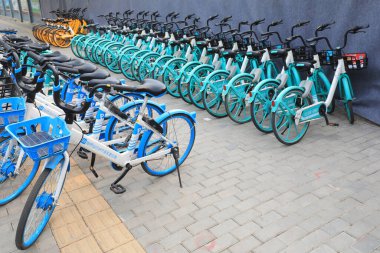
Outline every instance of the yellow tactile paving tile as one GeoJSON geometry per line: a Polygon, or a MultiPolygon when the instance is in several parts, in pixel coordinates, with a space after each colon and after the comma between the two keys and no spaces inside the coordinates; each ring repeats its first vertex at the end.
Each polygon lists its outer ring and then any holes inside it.
{"type": "Polygon", "coordinates": [[[56,208],[56,210],[59,210],[73,205],[74,204],[67,193],[63,190],[63,191],[59,199],[58,205],[59,204],[56,208]]]}
{"type": "Polygon", "coordinates": [[[65,183],[64,189],[68,192],[78,189],[91,184],[91,183],[84,173],[76,176],[68,178],[68,179],[65,183]]]}
{"type": "Polygon", "coordinates": [[[93,236],[89,236],[85,238],[69,245],[61,249],[61,253],[101,253],[103,252],[97,243],[94,237],[93,236]]]}
{"type": "Polygon", "coordinates": [[[107,252],[108,253],[145,253],[145,251],[141,246],[136,240],[133,240],[116,248],[112,250],[107,252]]]}
{"type": "Polygon", "coordinates": [[[68,193],[70,197],[74,203],[79,203],[86,200],[93,198],[99,195],[98,191],[96,190],[94,186],[90,185],[88,185],[86,186],[81,188],[70,192],[68,193]]]}
{"type": "Polygon", "coordinates": [[[102,197],[89,180],[81,171],[74,161],[72,161],[72,166],[68,177],[65,183],[65,187],[59,202],[60,205],[54,213],[50,223],[55,239],[62,253],[98,253],[102,252],[123,253],[144,253],[144,250],[110,207],[106,200],[102,197]]]}
{"type": "Polygon", "coordinates": [[[110,208],[110,207],[106,200],[101,196],[97,196],[97,197],[78,203],[77,206],[79,211],[83,217],[86,217],[96,213],[104,210],[110,208]]]}
{"type": "Polygon", "coordinates": [[[52,229],[53,234],[57,242],[59,248],[62,248],[80,240],[90,235],[91,235],[91,233],[89,229],[82,219],[73,223],[71,223],[56,229],[52,229]]]}
{"type": "Polygon", "coordinates": [[[123,223],[120,223],[116,225],[108,228],[107,229],[94,234],[95,238],[99,244],[103,251],[107,252],[108,251],[118,247],[134,239],[132,235],[126,228],[123,223]]]}
{"type": "Polygon", "coordinates": [[[95,233],[103,230],[117,224],[121,223],[120,219],[117,216],[112,209],[110,209],[110,208],[94,214],[86,217],[84,217],[84,219],[87,225],[93,233],[95,233]]]}
{"type": "Polygon", "coordinates": [[[52,229],[56,229],[58,228],[66,225],[72,223],[82,220],[82,217],[78,210],[76,206],[73,205],[68,207],[60,209],[55,211],[53,217],[51,218],[50,225],[52,229]]]}

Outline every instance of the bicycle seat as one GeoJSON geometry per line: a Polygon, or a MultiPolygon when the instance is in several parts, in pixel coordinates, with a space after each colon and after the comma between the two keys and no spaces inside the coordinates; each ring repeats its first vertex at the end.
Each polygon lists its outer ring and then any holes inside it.
{"type": "Polygon", "coordinates": [[[28,47],[38,52],[40,52],[45,51],[50,49],[50,45],[48,44],[47,44],[31,43],[26,45],[28,46],[28,47]]]}
{"type": "Polygon", "coordinates": [[[127,85],[128,91],[133,92],[137,92],[146,93],[147,95],[148,96],[153,97],[157,97],[165,93],[166,91],[166,85],[161,82],[157,80],[151,79],[145,79],[141,85],[127,85]]]}
{"type": "Polygon", "coordinates": [[[193,36],[192,36],[185,38],[181,38],[180,41],[182,43],[190,43],[191,41],[192,40],[196,37],[193,36]]]}
{"type": "Polygon", "coordinates": [[[91,73],[86,73],[80,76],[80,80],[83,81],[90,81],[94,79],[105,79],[109,77],[110,75],[107,71],[100,69],[98,69],[91,73]]]}
{"type": "Polygon", "coordinates": [[[221,51],[222,50],[218,47],[211,47],[207,48],[207,50],[208,54],[219,54],[221,51]]]}
{"type": "Polygon", "coordinates": [[[51,61],[60,63],[67,62],[71,60],[72,59],[65,55],[60,55],[55,57],[51,57],[45,58],[48,60],[46,61],[51,61]]]}
{"type": "Polygon", "coordinates": [[[102,84],[113,84],[120,85],[120,80],[117,79],[112,77],[107,77],[109,78],[101,79],[93,79],[88,82],[88,86],[90,87],[94,87],[95,85],[102,84]]]}
{"type": "Polygon", "coordinates": [[[237,55],[238,51],[230,50],[226,50],[222,52],[222,56],[226,58],[233,58],[237,55]]]}
{"type": "Polygon", "coordinates": [[[301,71],[310,71],[312,67],[313,69],[314,65],[312,64],[316,62],[297,62],[295,65],[296,69],[300,70],[301,71]]]}
{"type": "Polygon", "coordinates": [[[274,49],[270,51],[270,54],[271,56],[280,58],[281,57],[285,57],[287,56],[287,52],[290,50],[287,49],[274,49]]]}
{"type": "Polygon", "coordinates": [[[261,50],[257,51],[250,51],[245,53],[245,55],[246,55],[248,59],[259,58],[260,58],[265,51],[264,50],[261,50]]]}
{"type": "Polygon", "coordinates": [[[16,42],[29,42],[32,40],[29,37],[25,36],[11,35],[7,35],[6,38],[11,41],[16,42]]]}
{"type": "Polygon", "coordinates": [[[167,38],[156,38],[156,42],[162,43],[166,43],[169,39],[167,38]]]}
{"type": "Polygon", "coordinates": [[[171,40],[173,41],[169,41],[169,45],[172,46],[177,46],[181,44],[181,41],[175,40],[171,40]]]}
{"type": "Polygon", "coordinates": [[[46,54],[40,55],[46,58],[55,57],[62,55],[61,52],[57,51],[54,51],[54,52],[46,54]]]}
{"type": "Polygon", "coordinates": [[[197,47],[201,48],[202,49],[208,46],[209,42],[205,41],[197,41],[196,43],[197,47]]]}

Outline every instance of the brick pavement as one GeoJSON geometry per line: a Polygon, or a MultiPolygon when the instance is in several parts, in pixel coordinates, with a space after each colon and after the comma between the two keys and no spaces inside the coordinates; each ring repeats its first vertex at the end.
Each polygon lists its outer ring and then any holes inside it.
{"type": "MultiPolygon", "coordinates": [[[[252,124],[238,125],[227,119],[214,119],[206,113],[168,95],[157,101],[166,103],[169,109],[180,108],[197,112],[197,137],[193,152],[182,168],[184,188],[180,189],[175,174],[162,178],[155,178],[145,174],[140,167],[135,167],[121,183],[128,189],[123,195],[115,195],[109,189],[110,182],[119,174],[111,170],[106,160],[98,159],[96,164],[100,177],[96,180],[87,169],[89,161],[77,160],[79,165],[99,192],[145,250],[150,253],[171,252],[253,252],[328,253],[332,252],[355,253],[380,252],[380,166],[380,128],[360,118],[351,127],[343,117],[343,113],[339,108],[329,120],[339,123],[340,127],[328,127],[319,122],[312,125],[303,141],[297,145],[289,147],[282,146],[273,136],[260,134],[252,124]]],[[[8,241],[0,240],[0,247],[13,247],[8,241]]],[[[12,224],[2,223],[5,229],[12,230],[12,224]]],[[[49,231],[45,231],[44,237],[53,237],[49,231]]],[[[9,213],[0,209],[0,215],[5,216],[9,213]]],[[[50,239],[38,242],[43,246],[50,239]]],[[[16,201],[14,207],[19,208],[16,201]]]]}

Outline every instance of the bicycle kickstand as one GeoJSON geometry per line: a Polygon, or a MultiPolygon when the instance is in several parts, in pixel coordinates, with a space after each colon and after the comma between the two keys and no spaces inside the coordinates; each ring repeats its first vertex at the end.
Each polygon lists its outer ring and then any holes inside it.
{"type": "Polygon", "coordinates": [[[328,119],[327,114],[325,114],[323,115],[327,126],[333,126],[337,127],[340,125],[337,123],[330,123],[328,119]]]}
{"type": "Polygon", "coordinates": [[[116,194],[121,194],[125,192],[126,190],[127,189],[120,184],[118,184],[126,175],[132,168],[133,167],[129,164],[127,164],[125,169],[121,175],[111,184],[110,189],[112,191],[116,194]]]}
{"type": "Polygon", "coordinates": [[[178,161],[179,157],[179,151],[178,147],[173,147],[171,150],[171,151],[173,155],[174,161],[175,159],[176,168],[178,176],[179,184],[180,184],[180,188],[183,188],[182,183],[180,172],[180,166],[178,161]]]}
{"type": "Polygon", "coordinates": [[[90,170],[97,179],[99,177],[94,167],[95,162],[96,158],[96,154],[94,153],[92,153],[91,159],[90,170]]]}

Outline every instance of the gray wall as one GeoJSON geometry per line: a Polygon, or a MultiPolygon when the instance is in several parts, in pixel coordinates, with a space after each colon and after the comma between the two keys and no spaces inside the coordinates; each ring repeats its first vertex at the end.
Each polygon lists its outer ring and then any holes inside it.
{"type": "MultiPolygon", "coordinates": [[[[87,17],[103,24],[104,20],[97,19],[97,15],[118,11],[122,12],[127,9],[159,11],[163,16],[172,11],[176,11],[184,15],[195,13],[204,20],[211,15],[218,14],[222,16],[232,15],[234,23],[244,20],[252,21],[259,18],[266,18],[267,22],[281,18],[285,21],[281,28],[281,35],[287,37],[290,32],[290,26],[299,20],[312,20],[311,25],[301,31],[307,38],[313,36],[313,29],[320,24],[334,20],[337,22],[332,29],[324,33],[329,37],[333,46],[342,44],[345,30],[355,25],[369,24],[371,25],[366,34],[360,34],[350,37],[346,52],[367,52],[369,56],[369,66],[367,70],[350,72],[356,99],[354,105],[354,112],[380,125],[380,61],[377,57],[378,46],[380,39],[380,24],[379,20],[380,10],[380,5],[378,0],[300,0],[197,0],[100,0],[60,0],[56,1],[46,0],[40,0],[43,17],[49,16],[48,11],[55,8],[88,7],[87,17]]],[[[266,26],[262,25],[259,29],[263,31],[266,26]]]]}

